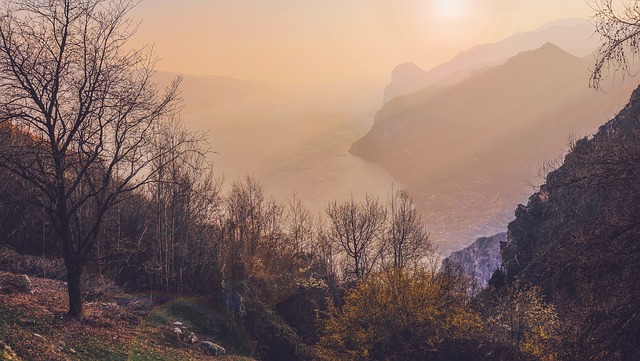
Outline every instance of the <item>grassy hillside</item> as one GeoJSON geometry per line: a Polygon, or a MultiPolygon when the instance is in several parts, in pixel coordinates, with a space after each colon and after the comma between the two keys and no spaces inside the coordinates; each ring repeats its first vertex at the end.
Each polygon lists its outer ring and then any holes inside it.
{"type": "Polygon", "coordinates": [[[152,301],[147,296],[119,294],[92,300],[85,305],[85,316],[81,319],[69,318],[65,316],[67,304],[66,285],[61,281],[31,277],[31,291],[15,290],[10,283],[17,275],[0,272],[0,360],[209,360],[251,360],[252,343],[246,333],[232,317],[212,303],[204,299],[163,297],[163,302],[152,301]],[[212,341],[225,348],[228,355],[215,357],[205,354],[200,341],[212,341]],[[176,328],[180,328],[183,336],[176,334],[176,328]],[[192,332],[199,340],[189,339],[192,332]]]}

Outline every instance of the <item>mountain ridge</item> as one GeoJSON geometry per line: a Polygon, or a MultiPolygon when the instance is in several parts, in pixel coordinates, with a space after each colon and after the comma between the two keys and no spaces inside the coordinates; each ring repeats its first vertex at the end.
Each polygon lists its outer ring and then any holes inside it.
{"type": "Polygon", "coordinates": [[[388,88],[401,90],[385,92],[384,99],[385,103],[398,96],[409,95],[417,90],[437,85],[453,85],[465,79],[478,69],[500,65],[510,58],[523,51],[535,49],[548,42],[552,42],[576,56],[583,57],[597,49],[598,41],[591,36],[596,32],[594,26],[587,21],[575,18],[557,20],[543,25],[534,30],[518,33],[497,42],[484,44],[479,44],[460,52],[451,59],[428,70],[424,76],[409,82],[394,85],[388,88]]]}
{"type": "Polygon", "coordinates": [[[545,162],[556,159],[566,148],[567,139],[573,134],[579,136],[590,134],[624,104],[631,90],[629,83],[613,87],[606,94],[588,89],[589,63],[552,44],[546,43],[537,49],[520,53],[503,64],[455,85],[427,88],[410,95],[393,99],[378,112],[371,130],[351,145],[350,153],[381,164],[409,188],[426,218],[440,221],[441,227],[433,232],[443,250],[462,249],[464,239],[474,239],[484,234],[496,233],[505,226],[511,216],[507,210],[524,200],[545,162]]]}

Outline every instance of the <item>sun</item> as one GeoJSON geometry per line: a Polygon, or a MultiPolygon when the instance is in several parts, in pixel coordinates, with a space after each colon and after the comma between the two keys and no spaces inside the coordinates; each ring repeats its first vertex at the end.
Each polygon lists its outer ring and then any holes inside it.
{"type": "Polygon", "coordinates": [[[431,6],[432,16],[442,21],[453,21],[462,19],[465,15],[466,11],[465,0],[431,0],[431,6]]]}

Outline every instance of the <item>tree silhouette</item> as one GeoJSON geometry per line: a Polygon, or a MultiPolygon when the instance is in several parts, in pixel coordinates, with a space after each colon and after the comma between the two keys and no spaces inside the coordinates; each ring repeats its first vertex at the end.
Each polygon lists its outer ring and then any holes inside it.
{"type": "Polygon", "coordinates": [[[37,189],[34,199],[46,210],[58,237],[67,269],[70,316],[82,315],[81,275],[82,267],[98,235],[106,211],[152,179],[159,161],[168,162],[193,149],[183,144],[195,144],[196,139],[188,136],[170,147],[158,144],[164,121],[175,113],[179,78],[161,93],[151,81],[155,62],[151,49],[129,50],[125,45],[137,28],[127,14],[138,2],[130,0],[17,0],[4,2],[0,11],[0,120],[3,124],[4,149],[0,157],[0,165],[19,176],[37,189]]]}
{"type": "Polygon", "coordinates": [[[601,37],[601,43],[596,54],[596,60],[589,83],[592,88],[601,89],[601,80],[620,71],[623,78],[628,75],[632,74],[632,67],[639,53],[640,35],[640,4],[636,1],[623,1],[614,3],[614,0],[590,0],[589,4],[594,12],[593,17],[597,32],[601,37]]]}

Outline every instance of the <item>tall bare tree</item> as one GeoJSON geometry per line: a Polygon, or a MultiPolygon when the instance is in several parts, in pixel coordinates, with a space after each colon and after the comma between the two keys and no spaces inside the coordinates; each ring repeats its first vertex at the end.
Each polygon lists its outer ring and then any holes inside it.
{"type": "Polygon", "coordinates": [[[83,263],[98,235],[105,212],[131,193],[154,178],[154,168],[151,164],[160,160],[167,162],[178,155],[172,151],[178,146],[160,147],[154,143],[165,119],[175,111],[179,79],[161,93],[151,81],[154,70],[154,58],[150,49],[128,50],[126,43],[135,32],[136,26],[126,15],[138,2],[133,0],[10,0],[3,3],[0,13],[0,120],[6,125],[7,151],[0,155],[0,165],[32,184],[37,190],[36,199],[46,210],[59,237],[68,275],[69,315],[82,314],[81,273],[83,263]]]}
{"type": "Polygon", "coordinates": [[[415,207],[412,199],[407,191],[403,190],[396,191],[392,188],[388,203],[389,218],[387,228],[385,231],[385,239],[384,243],[386,247],[385,258],[386,263],[396,268],[400,268],[415,264],[428,255],[433,252],[433,245],[428,239],[428,235],[422,222],[420,214],[415,207]]]}

